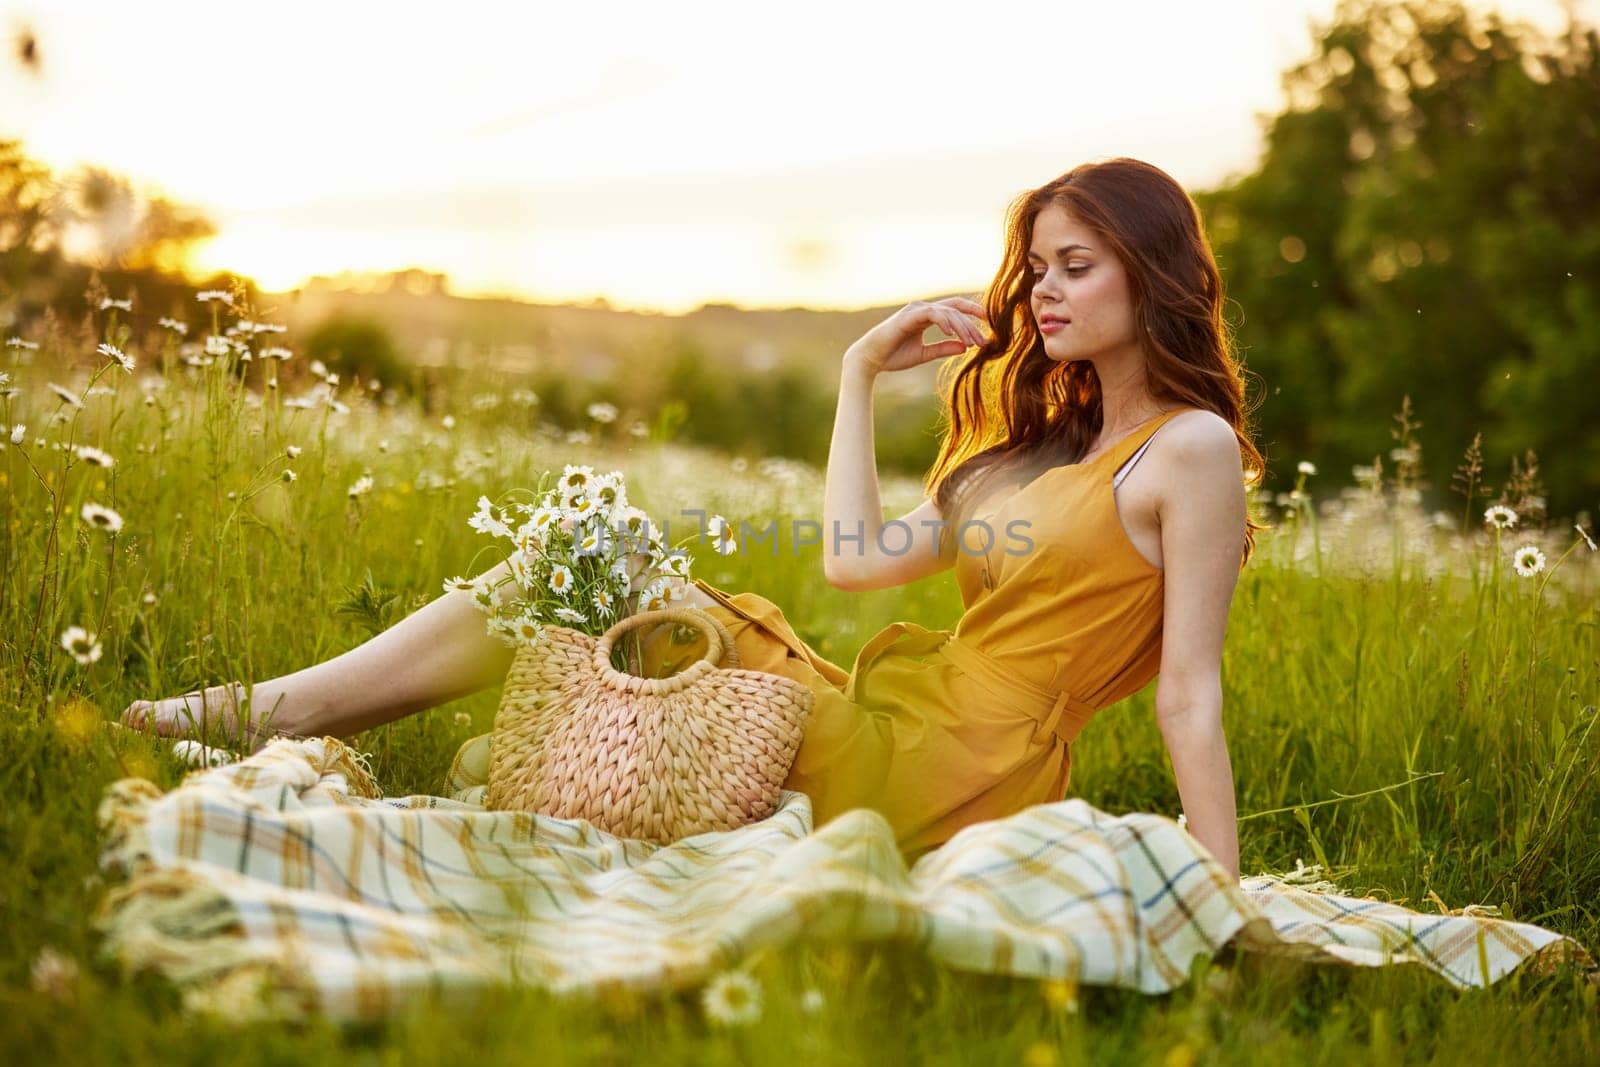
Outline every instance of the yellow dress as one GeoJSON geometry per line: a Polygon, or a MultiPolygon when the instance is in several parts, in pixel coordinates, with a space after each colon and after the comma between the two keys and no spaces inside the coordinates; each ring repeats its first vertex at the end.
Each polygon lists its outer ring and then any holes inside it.
{"type": "MultiPolygon", "coordinates": [[[[729,593],[696,578],[692,582],[716,603],[709,611],[729,627],[745,667],[799,679],[815,693],[813,717],[784,786],[810,795],[815,827],[854,807],[872,807],[887,818],[908,861],[941,844],[963,827],[1064,798],[1070,771],[1070,745],[1094,713],[1142,689],[1157,673],[1161,656],[1164,572],[1146,559],[1129,541],[1116,507],[1113,488],[1176,409],[1156,416],[1089,461],[1052,468],[976,515],[993,530],[992,549],[982,555],[978,528],[970,528],[954,565],[964,609],[954,629],[930,629],[912,622],[894,622],[867,640],[848,671],[822,657],[797,635],[775,603],[751,591],[729,593]]],[[[642,674],[669,674],[705,653],[704,635],[674,643],[664,636],[646,656],[642,674]]]]}

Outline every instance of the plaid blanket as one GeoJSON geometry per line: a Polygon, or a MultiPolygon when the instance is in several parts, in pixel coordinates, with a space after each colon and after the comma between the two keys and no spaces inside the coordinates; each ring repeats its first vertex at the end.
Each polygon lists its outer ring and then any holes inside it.
{"type": "Polygon", "coordinates": [[[341,1019],[381,1018],[424,989],[450,996],[494,982],[534,983],[559,995],[675,989],[699,984],[752,953],[802,939],[911,940],[943,964],[971,971],[1054,978],[1160,992],[1187,981],[1192,961],[1232,941],[1243,949],[1364,965],[1415,962],[1461,987],[1491,983],[1530,957],[1588,963],[1581,946],[1543,928],[1471,914],[1424,914],[1387,903],[1312,891],[1271,875],[1235,881],[1173,820],[1154,814],[1109,815],[1075,798],[1032,807],[1002,820],[972,825],[907,869],[886,819],[870,809],[853,810],[814,830],[808,796],[788,790],[773,816],[735,831],[702,834],[665,847],[610,836],[585,822],[488,809],[459,796],[384,797],[358,753],[335,739],[281,739],[235,764],[197,771],[168,793],[143,778],[124,778],[109,786],[99,808],[103,869],[129,875],[104,898],[95,918],[105,955],[133,969],[151,967],[179,982],[189,1007],[244,1018],[288,1018],[314,1012],[341,1019]]]}

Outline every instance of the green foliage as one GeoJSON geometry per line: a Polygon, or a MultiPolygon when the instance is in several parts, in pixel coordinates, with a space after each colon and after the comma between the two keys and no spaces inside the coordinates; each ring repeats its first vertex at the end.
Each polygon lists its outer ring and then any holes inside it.
{"type": "Polygon", "coordinates": [[[1433,487],[1447,486],[1452,459],[1480,426],[1492,454],[1538,453],[1554,514],[1595,507],[1600,495],[1600,438],[1583,381],[1600,362],[1600,40],[1591,27],[1546,43],[1527,28],[1470,13],[1454,0],[1398,3],[1344,0],[1309,59],[1284,77],[1292,108],[1271,120],[1259,169],[1241,180],[1198,196],[1232,298],[1243,311],[1238,333],[1247,363],[1268,387],[1259,416],[1271,463],[1312,455],[1329,468],[1370,461],[1389,413],[1408,392],[1416,401],[1432,459],[1426,473],[1433,487]]]}
{"type": "Polygon", "coordinates": [[[320,359],[331,372],[339,374],[342,381],[360,378],[363,383],[375,378],[386,387],[393,387],[404,394],[418,392],[420,378],[415,368],[402,357],[388,328],[379,322],[368,318],[338,315],[323,321],[309,333],[303,345],[307,360],[320,359]]]}

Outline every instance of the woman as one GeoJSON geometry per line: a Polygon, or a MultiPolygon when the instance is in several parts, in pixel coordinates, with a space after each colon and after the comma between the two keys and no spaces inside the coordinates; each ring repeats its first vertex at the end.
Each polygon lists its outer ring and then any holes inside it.
{"type": "MultiPolygon", "coordinates": [[[[953,567],[965,608],[953,631],[897,621],[868,640],[847,672],[800,640],[776,604],[752,592],[729,593],[698,579],[681,591],[683,602],[714,613],[732,631],[745,667],[797,677],[816,694],[812,721],[784,786],[810,795],[816,826],[856,806],[881,811],[912,861],[963,827],[1063,797],[1070,773],[1070,744],[1095,712],[1141,689],[1159,673],[1155,707],[1191,832],[1236,878],[1239,873],[1233,783],[1221,718],[1220,656],[1232,592],[1258,527],[1247,517],[1243,470],[1263,465],[1244,428],[1243,390],[1223,316],[1221,279],[1192,200],[1164,171],[1121,157],[1076,168],[1012,204],[1004,262],[982,305],[962,297],[908,304],[860,338],[846,351],[824,492],[824,567],[829,583],[853,591],[897,586],[953,567]],[[922,504],[897,521],[883,522],[873,453],[871,395],[876,378],[969,349],[977,350],[944,382],[947,431],[922,504]],[[955,340],[922,342],[931,325],[955,340]]],[[[502,682],[514,653],[489,635],[468,593],[452,591],[361,646],[334,659],[253,687],[250,729],[345,736],[502,682]]],[[[234,721],[240,690],[217,686],[204,694],[130,705],[123,720],[175,734],[200,710],[234,721]]],[[[655,640],[647,649],[643,674],[669,672],[705,650],[703,635],[686,646],[655,640]]],[[[481,780],[483,745],[458,757],[454,785],[481,780]]]]}

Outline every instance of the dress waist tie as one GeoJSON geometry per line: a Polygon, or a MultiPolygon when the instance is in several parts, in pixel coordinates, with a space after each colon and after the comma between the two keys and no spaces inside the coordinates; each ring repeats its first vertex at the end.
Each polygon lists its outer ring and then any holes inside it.
{"type": "Polygon", "coordinates": [[[938,650],[961,671],[1015,700],[1017,708],[1039,723],[1032,736],[1033,743],[1042,743],[1053,733],[1069,746],[1098,710],[1095,706],[1064,691],[1054,692],[1024,678],[972,644],[953,636],[938,650]]]}

